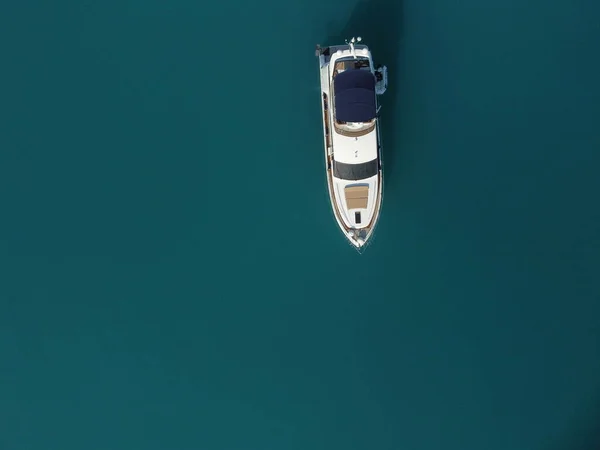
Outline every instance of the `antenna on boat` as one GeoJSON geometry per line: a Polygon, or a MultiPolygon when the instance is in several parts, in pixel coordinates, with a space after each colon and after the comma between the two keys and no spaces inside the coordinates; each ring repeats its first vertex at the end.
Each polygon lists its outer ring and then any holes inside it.
{"type": "Polygon", "coordinates": [[[355,48],[354,46],[355,42],[359,42],[363,39],[361,37],[355,38],[353,37],[349,43],[346,39],[346,43],[350,46],[351,53],[355,60],[357,57],[355,53],[355,48]]]}

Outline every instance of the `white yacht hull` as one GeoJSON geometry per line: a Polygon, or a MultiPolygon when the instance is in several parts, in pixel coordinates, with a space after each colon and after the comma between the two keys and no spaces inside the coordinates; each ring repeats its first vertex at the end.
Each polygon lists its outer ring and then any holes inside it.
{"type": "Polygon", "coordinates": [[[322,49],[317,45],[321,90],[321,103],[323,126],[325,166],[329,197],[334,216],[339,227],[350,243],[360,252],[371,242],[380,216],[383,194],[383,166],[378,112],[380,108],[376,97],[387,89],[387,68],[375,68],[368,46],[354,44],[354,39],[350,44],[333,46],[322,49]],[[334,87],[334,77],[345,70],[340,67],[362,65],[361,69],[371,73],[374,78],[378,71],[380,75],[375,78],[374,101],[377,114],[368,122],[358,124],[365,130],[356,132],[350,127],[355,124],[337,120],[340,111],[336,110],[334,87]]]}

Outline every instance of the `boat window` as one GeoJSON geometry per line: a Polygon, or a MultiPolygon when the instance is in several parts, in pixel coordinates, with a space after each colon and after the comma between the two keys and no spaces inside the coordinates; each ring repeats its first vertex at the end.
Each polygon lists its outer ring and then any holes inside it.
{"type": "Polygon", "coordinates": [[[357,180],[369,178],[376,175],[379,169],[379,165],[378,158],[365,163],[355,164],[349,164],[340,162],[334,160],[333,167],[333,173],[336,178],[347,180],[357,180]]]}
{"type": "Polygon", "coordinates": [[[335,121],[334,126],[335,131],[339,134],[350,137],[359,137],[368,134],[374,130],[376,125],[375,120],[377,119],[373,119],[367,122],[358,123],[354,122],[350,123],[335,121]]]}

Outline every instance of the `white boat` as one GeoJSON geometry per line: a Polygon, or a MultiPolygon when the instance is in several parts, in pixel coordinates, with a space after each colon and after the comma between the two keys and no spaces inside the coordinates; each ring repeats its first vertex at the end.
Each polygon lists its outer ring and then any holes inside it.
{"type": "Polygon", "coordinates": [[[383,94],[387,87],[387,67],[375,66],[369,49],[358,37],[339,45],[322,48],[317,44],[316,52],[319,62],[326,171],[329,195],[334,215],[339,226],[352,245],[359,251],[365,248],[373,233],[380,215],[383,193],[383,182],[382,159],[379,123],[379,106],[377,96],[383,94]]]}

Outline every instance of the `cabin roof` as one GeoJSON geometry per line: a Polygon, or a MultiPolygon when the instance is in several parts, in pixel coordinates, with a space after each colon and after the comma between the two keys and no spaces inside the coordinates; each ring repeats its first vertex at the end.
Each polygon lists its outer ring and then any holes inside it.
{"type": "Polygon", "coordinates": [[[334,78],[334,88],[335,116],[336,120],[344,122],[366,122],[374,118],[376,114],[375,77],[370,71],[359,69],[350,69],[339,73],[334,78]]]}

